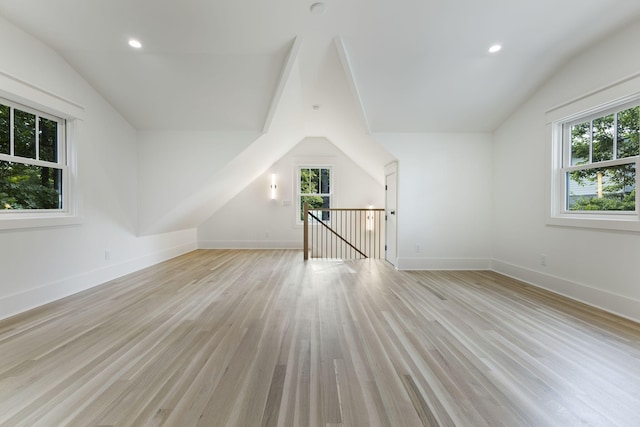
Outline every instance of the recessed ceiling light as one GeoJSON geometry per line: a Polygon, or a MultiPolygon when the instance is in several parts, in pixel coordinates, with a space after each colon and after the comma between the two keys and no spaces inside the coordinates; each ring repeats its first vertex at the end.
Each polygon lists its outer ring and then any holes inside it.
{"type": "Polygon", "coordinates": [[[312,105],[312,108],[315,110],[319,110],[320,108],[321,107],[317,104],[313,104],[315,105],[312,105]]]}
{"type": "Polygon", "coordinates": [[[134,48],[139,49],[143,46],[142,45],[141,42],[135,39],[130,39],[128,42],[129,45],[134,48]]]}
{"type": "Polygon", "coordinates": [[[501,50],[502,48],[503,47],[499,44],[494,44],[489,48],[489,52],[491,53],[495,53],[501,50]]]}
{"type": "Polygon", "coordinates": [[[314,3],[310,6],[310,10],[312,14],[317,15],[324,13],[325,9],[325,4],[321,2],[316,2],[318,3],[314,3]]]}

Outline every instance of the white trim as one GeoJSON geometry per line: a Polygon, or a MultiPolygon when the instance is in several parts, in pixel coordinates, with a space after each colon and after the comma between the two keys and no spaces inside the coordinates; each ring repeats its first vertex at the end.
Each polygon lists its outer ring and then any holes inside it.
{"type": "Polygon", "coordinates": [[[396,269],[401,270],[486,270],[491,270],[491,259],[487,258],[420,258],[398,257],[396,269]]]}
{"type": "Polygon", "coordinates": [[[28,112],[47,118],[63,119],[64,127],[60,129],[59,146],[59,159],[58,163],[45,162],[33,159],[13,158],[1,156],[2,161],[19,161],[26,164],[33,164],[37,166],[52,167],[62,170],[62,194],[63,198],[61,210],[47,210],[37,211],[23,210],[12,212],[0,211],[0,230],[8,230],[30,228],[64,226],[81,224],[80,207],[77,179],[76,129],[78,120],[82,120],[84,116],[84,107],[78,104],[0,70],[0,97],[5,98],[13,108],[21,109],[25,107],[28,112]]]}
{"type": "Polygon", "coordinates": [[[395,160],[389,163],[384,166],[384,172],[385,176],[393,173],[397,173],[398,171],[398,162],[399,161],[395,160]]]}
{"type": "Polygon", "coordinates": [[[546,126],[547,134],[550,139],[548,155],[549,160],[546,177],[548,190],[545,217],[546,225],[598,229],[640,232],[640,211],[638,207],[640,201],[636,198],[636,211],[591,212],[583,211],[566,211],[565,204],[567,199],[566,172],[579,169],[586,169],[632,163],[636,163],[636,188],[638,188],[638,179],[639,167],[638,156],[576,166],[566,166],[563,157],[568,149],[563,142],[563,125],[578,120],[589,120],[600,115],[605,115],[632,103],[637,105],[640,100],[640,73],[639,73],[548,110],[545,114],[547,122],[546,126]]]}
{"type": "Polygon", "coordinates": [[[625,318],[632,320],[636,322],[640,322],[640,300],[635,299],[588,286],[583,284],[555,276],[494,259],[492,270],[498,273],[566,297],[606,311],[625,318]]]}
{"type": "Polygon", "coordinates": [[[385,189],[385,259],[397,269],[398,264],[399,240],[399,215],[398,202],[399,198],[398,196],[399,190],[398,160],[394,160],[384,166],[385,183],[384,181],[385,189]],[[387,205],[387,177],[395,173],[395,185],[396,189],[395,194],[395,231],[395,240],[394,244],[395,248],[395,254],[387,255],[388,249],[388,234],[389,230],[387,218],[389,208],[387,205]]]}
{"type": "Polygon", "coordinates": [[[14,163],[20,163],[26,165],[48,168],[60,169],[61,170],[66,167],[63,163],[55,163],[47,161],[38,160],[31,158],[21,157],[4,154],[0,153],[0,161],[4,161],[14,163]]]}
{"type": "Polygon", "coordinates": [[[640,72],[639,72],[597,89],[547,110],[545,113],[546,123],[549,124],[553,122],[570,120],[580,115],[587,114],[595,108],[599,109],[626,99],[630,100],[640,92],[640,72]]]}
{"type": "Polygon", "coordinates": [[[26,217],[27,214],[23,214],[22,217],[4,217],[0,218],[0,230],[6,230],[23,229],[47,227],[60,227],[74,225],[79,225],[83,223],[83,217],[76,215],[69,215],[65,213],[49,213],[38,216],[30,216],[26,217]]]}
{"type": "Polygon", "coordinates": [[[84,107],[76,102],[67,99],[23,80],[10,74],[0,70],[0,96],[7,97],[12,100],[22,103],[55,116],[60,116],[65,119],[80,120],[84,120],[84,107]]]}
{"type": "Polygon", "coordinates": [[[302,250],[302,239],[289,241],[289,240],[276,241],[272,240],[204,240],[198,241],[198,248],[201,249],[293,249],[302,250]]]}
{"type": "Polygon", "coordinates": [[[70,277],[19,293],[0,298],[0,319],[6,318],[94,287],[126,275],[179,256],[197,249],[196,241],[180,245],[124,262],[96,269],[76,276],[70,277]]]}

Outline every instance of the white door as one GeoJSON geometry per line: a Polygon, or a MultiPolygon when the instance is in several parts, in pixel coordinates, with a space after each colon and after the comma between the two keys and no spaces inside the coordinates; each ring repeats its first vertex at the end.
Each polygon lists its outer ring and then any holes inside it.
{"type": "Polygon", "coordinates": [[[385,209],[385,217],[386,221],[385,228],[386,232],[385,241],[385,259],[394,266],[397,266],[397,171],[394,167],[394,170],[385,174],[385,188],[386,192],[385,209]]]}

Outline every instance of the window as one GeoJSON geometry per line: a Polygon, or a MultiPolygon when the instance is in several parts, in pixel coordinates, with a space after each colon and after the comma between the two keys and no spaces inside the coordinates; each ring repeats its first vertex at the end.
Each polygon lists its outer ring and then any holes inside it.
{"type": "MultiPolygon", "coordinates": [[[[326,208],[331,208],[332,185],[331,180],[331,167],[307,166],[302,166],[298,168],[298,203],[299,221],[302,222],[304,213],[303,208],[305,202],[309,204],[309,209],[326,208]]],[[[324,221],[330,221],[330,211],[321,212],[321,219],[324,221]]]]}
{"type": "MultiPolygon", "coordinates": [[[[555,184],[553,188],[555,205],[554,213],[556,217],[589,220],[597,220],[602,224],[608,221],[639,221],[639,204],[636,194],[638,169],[640,153],[640,99],[636,96],[620,102],[612,104],[554,123],[554,140],[556,164],[553,172],[555,184]]],[[[606,226],[602,228],[618,228],[606,226]]]]}
{"type": "Polygon", "coordinates": [[[612,110],[581,118],[563,124],[564,167],[563,172],[566,182],[565,209],[569,211],[595,212],[616,211],[637,211],[636,192],[636,172],[638,157],[640,153],[639,137],[640,127],[640,107],[637,103],[620,106],[612,110]]]}
{"type": "Polygon", "coordinates": [[[65,120],[0,98],[0,211],[6,212],[11,211],[62,211],[65,207],[66,184],[67,174],[65,142],[65,120]]]}
{"type": "Polygon", "coordinates": [[[0,70],[0,230],[81,224],[80,206],[77,188],[76,136],[85,115],[83,106],[58,94],[53,93],[0,70]]]}

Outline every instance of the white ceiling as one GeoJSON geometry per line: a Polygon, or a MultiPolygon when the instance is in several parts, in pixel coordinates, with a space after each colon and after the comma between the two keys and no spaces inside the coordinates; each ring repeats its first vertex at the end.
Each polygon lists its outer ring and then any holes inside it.
{"type": "Polygon", "coordinates": [[[377,132],[432,131],[490,131],[496,128],[526,97],[572,55],[617,28],[640,17],[640,0],[325,0],[326,12],[318,16],[309,12],[310,0],[0,0],[0,14],[54,48],[137,128],[147,130],[263,130],[287,57],[296,37],[302,40],[299,56],[305,128],[313,137],[335,133],[333,126],[341,126],[340,120],[320,120],[328,114],[315,114],[310,105],[319,104],[323,112],[340,109],[345,102],[361,101],[367,121],[362,127],[377,132]],[[341,84],[332,84],[338,70],[344,70],[333,41],[340,36],[352,68],[353,80],[360,96],[359,100],[341,84]],[[130,37],[138,38],[145,46],[136,52],[126,44],[130,37]],[[487,53],[488,47],[499,41],[505,48],[495,56],[487,53]]]}

